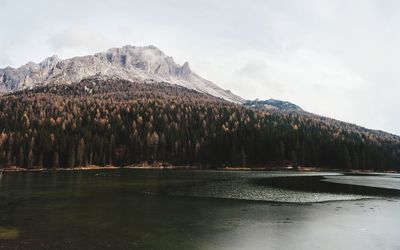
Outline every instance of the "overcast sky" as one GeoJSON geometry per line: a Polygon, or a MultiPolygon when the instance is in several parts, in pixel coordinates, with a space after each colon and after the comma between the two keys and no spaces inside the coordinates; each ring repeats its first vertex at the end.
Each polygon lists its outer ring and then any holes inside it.
{"type": "Polygon", "coordinates": [[[400,135],[400,1],[382,0],[333,0],[329,1],[319,0],[257,0],[247,1],[225,0],[114,0],[110,1],[94,0],[66,0],[62,1],[46,0],[0,0],[1,11],[0,20],[0,67],[10,66],[17,67],[29,61],[38,62],[51,55],[56,54],[63,58],[103,51],[111,47],[119,47],[125,45],[155,45],[181,65],[188,60],[193,71],[223,87],[247,99],[264,99],[273,98],[291,101],[308,111],[365,126],[369,128],[385,130],[400,135]]]}

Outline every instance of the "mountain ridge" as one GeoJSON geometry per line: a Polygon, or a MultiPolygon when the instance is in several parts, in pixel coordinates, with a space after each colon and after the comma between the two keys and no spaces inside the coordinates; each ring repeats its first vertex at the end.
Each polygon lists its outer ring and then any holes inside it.
{"type": "Polygon", "coordinates": [[[17,68],[7,67],[0,70],[0,92],[8,92],[53,83],[58,84],[65,83],[69,84],[94,75],[117,76],[122,79],[134,81],[165,82],[178,85],[204,93],[213,95],[235,103],[243,103],[244,99],[227,90],[222,89],[212,82],[203,78],[191,70],[188,61],[181,66],[175,63],[174,59],[166,54],[156,47],[152,45],[146,46],[135,46],[127,45],[120,48],[111,48],[106,51],[84,56],[78,56],[65,59],[61,59],[55,55],[48,57],[39,63],[29,62],[17,68]]]}
{"type": "Polygon", "coordinates": [[[304,111],[302,108],[297,105],[287,101],[278,100],[276,99],[271,98],[267,100],[261,100],[257,99],[253,100],[247,100],[242,104],[245,106],[258,109],[267,110],[275,109],[278,110],[299,111],[304,111]]]}

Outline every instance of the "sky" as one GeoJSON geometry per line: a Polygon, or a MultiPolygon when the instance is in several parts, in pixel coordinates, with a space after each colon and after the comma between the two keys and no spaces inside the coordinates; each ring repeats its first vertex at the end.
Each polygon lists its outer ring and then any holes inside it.
{"type": "Polygon", "coordinates": [[[272,98],[290,101],[310,112],[353,123],[370,128],[383,130],[400,135],[400,1],[390,0],[255,0],[249,1],[227,0],[117,0],[110,1],[95,0],[0,0],[1,11],[0,20],[0,67],[10,66],[17,67],[30,61],[39,62],[45,58],[55,54],[62,58],[90,54],[125,45],[155,45],[181,65],[186,61],[190,62],[191,69],[203,77],[247,99],[267,99],[272,98]]]}

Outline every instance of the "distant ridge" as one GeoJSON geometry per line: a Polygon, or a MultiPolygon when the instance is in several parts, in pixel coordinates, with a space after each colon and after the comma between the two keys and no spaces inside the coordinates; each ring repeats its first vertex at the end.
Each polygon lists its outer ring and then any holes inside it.
{"type": "Polygon", "coordinates": [[[254,108],[267,110],[274,109],[278,110],[295,111],[304,111],[300,107],[290,102],[273,99],[265,100],[254,99],[256,100],[248,100],[243,103],[245,106],[254,108]]]}

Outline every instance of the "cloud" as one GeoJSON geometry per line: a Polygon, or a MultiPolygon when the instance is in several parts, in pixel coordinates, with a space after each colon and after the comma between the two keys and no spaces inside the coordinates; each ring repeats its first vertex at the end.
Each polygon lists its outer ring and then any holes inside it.
{"type": "Polygon", "coordinates": [[[98,49],[102,50],[113,44],[101,33],[83,26],[73,26],[75,27],[70,27],[61,31],[61,32],[57,33],[50,37],[49,42],[52,48],[56,50],[69,49],[91,49],[89,50],[98,49]]]}
{"type": "Polygon", "coordinates": [[[6,49],[0,48],[0,67],[12,65],[12,62],[9,56],[5,50],[6,49]]]}
{"type": "Polygon", "coordinates": [[[287,51],[277,54],[254,50],[248,50],[237,54],[233,61],[236,68],[228,81],[236,86],[244,86],[237,91],[248,98],[265,98],[273,96],[279,96],[287,98],[292,98],[299,94],[312,93],[316,91],[330,91],[334,90],[343,91],[352,91],[363,87],[365,81],[360,75],[345,68],[332,56],[325,54],[321,54],[313,50],[300,48],[295,50],[287,51]],[[257,85],[259,91],[256,92],[246,86],[250,81],[253,85],[257,85]],[[240,84],[235,84],[235,82],[240,82],[240,84]]]}

